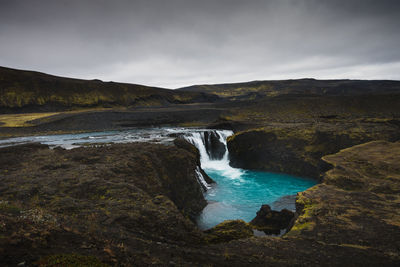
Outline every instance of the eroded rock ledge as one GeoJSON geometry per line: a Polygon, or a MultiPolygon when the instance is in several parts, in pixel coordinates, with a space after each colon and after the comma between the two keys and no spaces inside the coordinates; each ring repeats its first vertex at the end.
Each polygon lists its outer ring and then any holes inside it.
{"type": "Polygon", "coordinates": [[[335,153],[342,149],[374,140],[396,141],[400,139],[400,132],[398,127],[391,125],[380,125],[364,123],[356,124],[346,124],[336,125],[319,123],[318,124],[291,123],[293,124],[278,124],[236,133],[231,137],[227,141],[231,165],[235,167],[286,173],[319,179],[322,174],[332,167],[320,158],[323,156],[335,153]]]}

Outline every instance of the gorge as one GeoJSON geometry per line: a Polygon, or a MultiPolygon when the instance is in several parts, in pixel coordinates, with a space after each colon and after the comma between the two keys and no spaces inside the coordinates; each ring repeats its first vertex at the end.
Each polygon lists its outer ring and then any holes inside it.
{"type": "Polygon", "coordinates": [[[216,183],[208,184],[201,173],[200,166],[195,170],[196,176],[202,187],[208,204],[200,214],[197,220],[200,229],[208,229],[226,220],[240,219],[249,222],[254,218],[261,205],[267,204],[278,210],[285,209],[295,211],[295,196],[298,192],[303,191],[315,184],[315,180],[308,178],[304,178],[283,174],[248,170],[231,167],[229,163],[229,153],[226,139],[234,133],[229,130],[215,130],[180,128],[151,128],[149,129],[134,129],[122,131],[116,131],[74,134],[41,136],[21,137],[0,140],[0,147],[31,142],[37,142],[55,147],[59,146],[68,149],[84,146],[109,145],[113,143],[144,142],[151,142],[169,144],[173,141],[174,137],[183,138],[193,144],[199,150],[201,167],[216,183]]]}
{"type": "Polygon", "coordinates": [[[197,86],[195,92],[172,92],[162,89],[91,81],[68,79],[30,72],[0,69],[2,90],[0,122],[0,262],[6,266],[27,265],[51,266],[52,261],[66,264],[92,262],[94,266],[175,266],[304,266],[335,266],[362,265],[397,266],[399,262],[399,180],[400,100],[397,81],[311,80],[263,81],[240,84],[197,86]],[[262,226],[267,218],[278,230],[262,226]],[[125,90],[130,92],[126,99],[117,94],[125,90]],[[72,85],[74,94],[72,98],[67,92],[72,85]],[[285,227],[281,227],[281,218],[287,219],[285,227]],[[107,89],[117,88],[114,94],[107,89]]]}
{"type": "Polygon", "coordinates": [[[262,204],[270,204],[273,208],[281,210],[285,208],[290,210],[295,211],[294,200],[296,198],[292,197],[292,202],[287,200],[298,192],[303,191],[315,184],[312,179],[302,178],[283,174],[249,170],[234,168],[229,165],[229,152],[227,146],[227,138],[234,133],[228,130],[211,130],[201,132],[189,133],[183,137],[196,146],[200,153],[201,166],[205,171],[217,184],[208,185],[208,189],[205,193],[205,197],[209,202],[200,215],[198,221],[200,229],[207,229],[227,220],[242,219],[249,222],[254,218],[256,213],[260,208],[262,204]]]}

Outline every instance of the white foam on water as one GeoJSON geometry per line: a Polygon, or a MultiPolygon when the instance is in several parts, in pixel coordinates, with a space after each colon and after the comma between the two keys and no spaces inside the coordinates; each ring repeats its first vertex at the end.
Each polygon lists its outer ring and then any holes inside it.
{"type": "Polygon", "coordinates": [[[195,170],[195,174],[196,172],[197,179],[199,182],[206,190],[211,189],[211,187],[204,178],[203,174],[202,174],[199,166],[198,165],[196,169],[195,170]]]}
{"type": "Polygon", "coordinates": [[[213,130],[218,136],[220,142],[224,144],[225,148],[225,153],[221,159],[211,159],[206,149],[206,143],[204,131],[200,132],[192,132],[185,135],[184,138],[191,143],[196,146],[199,151],[200,155],[201,167],[205,170],[212,170],[220,172],[224,176],[234,179],[239,179],[244,172],[243,170],[236,168],[231,167],[229,164],[229,153],[227,147],[227,138],[233,134],[233,132],[228,130],[213,130]]]}

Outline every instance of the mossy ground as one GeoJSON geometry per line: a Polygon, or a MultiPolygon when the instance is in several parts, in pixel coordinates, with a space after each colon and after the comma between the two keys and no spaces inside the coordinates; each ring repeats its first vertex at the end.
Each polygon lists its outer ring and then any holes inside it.
{"type": "Polygon", "coordinates": [[[60,267],[64,266],[75,267],[106,267],[110,266],[110,265],[103,263],[99,260],[96,258],[92,256],[87,256],[75,254],[60,254],[56,255],[53,255],[42,258],[37,262],[35,263],[40,267],[60,267]]]}
{"type": "Polygon", "coordinates": [[[209,243],[216,243],[227,242],[238,239],[252,237],[253,235],[253,231],[251,226],[242,220],[227,220],[204,232],[206,233],[205,240],[209,243]]]}
{"type": "Polygon", "coordinates": [[[218,96],[194,92],[184,92],[133,84],[109,82],[103,82],[99,80],[84,80],[58,77],[36,72],[28,71],[24,71],[0,67],[0,109],[8,112],[17,111],[15,112],[62,111],[78,108],[91,108],[124,107],[146,107],[163,106],[171,104],[176,104],[200,102],[212,102],[218,99],[218,96]]]}
{"type": "MultiPolygon", "coordinates": [[[[40,256],[70,252],[76,254],[95,256],[108,263],[117,261],[128,264],[133,261],[144,263],[152,260],[139,255],[152,246],[158,246],[157,242],[201,244],[205,242],[200,232],[191,220],[206,204],[199,184],[194,173],[200,158],[195,149],[183,149],[172,146],[155,145],[139,143],[68,150],[58,149],[50,150],[46,145],[33,144],[0,149],[1,196],[0,201],[0,262],[16,265],[21,258],[27,261],[34,261],[40,256]],[[134,250],[141,247],[138,252],[134,250]]],[[[75,260],[65,256],[50,259],[46,262],[75,260]]]]}

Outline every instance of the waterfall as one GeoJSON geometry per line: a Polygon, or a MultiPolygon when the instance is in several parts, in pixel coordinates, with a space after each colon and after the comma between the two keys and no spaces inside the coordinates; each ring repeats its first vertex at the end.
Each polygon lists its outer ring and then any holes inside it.
{"type": "Polygon", "coordinates": [[[211,188],[211,187],[206,181],[204,178],[203,174],[202,174],[199,166],[197,166],[195,170],[196,176],[199,183],[205,191],[211,188]]]}
{"type": "Polygon", "coordinates": [[[238,178],[242,175],[243,171],[241,169],[233,168],[229,165],[229,152],[227,148],[227,138],[233,134],[233,132],[229,130],[210,130],[208,131],[194,132],[186,134],[184,138],[195,146],[199,150],[200,156],[201,167],[205,170],[212,171],[219,171],[224,175],[233,179],[238,178]]]}

